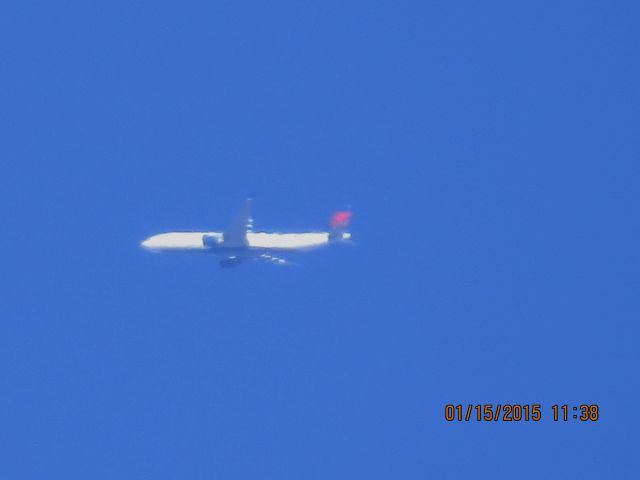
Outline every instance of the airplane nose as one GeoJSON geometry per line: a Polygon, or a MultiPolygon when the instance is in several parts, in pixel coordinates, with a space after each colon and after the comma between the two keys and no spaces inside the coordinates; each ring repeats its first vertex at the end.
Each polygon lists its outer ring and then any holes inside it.
{"type": "Polygon", "coordinates": [[[151,237],[142,241],[140,244],[142,248],[149,249],[151,246],[151,237]]]}

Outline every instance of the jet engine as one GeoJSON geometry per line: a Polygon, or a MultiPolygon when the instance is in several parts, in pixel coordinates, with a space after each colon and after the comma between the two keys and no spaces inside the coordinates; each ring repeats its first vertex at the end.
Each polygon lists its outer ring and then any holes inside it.
{"type": "Polygon", "coordinates": [[[202,240],[204,246],[211,248],[215,248],[219,247],[222,243],[222,237],[210,235],[203,235],[202,240]]]}

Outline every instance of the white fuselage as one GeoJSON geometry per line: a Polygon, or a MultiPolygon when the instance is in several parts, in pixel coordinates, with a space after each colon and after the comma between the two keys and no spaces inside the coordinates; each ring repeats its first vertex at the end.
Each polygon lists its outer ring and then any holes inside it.
{"type": "MultiPolygon", "coordinates": [[[[328,244],[333,238],[329,232],[287,233],[247,232],[247,245],[241,250],[252,251],[293,251],[313,249],[328,244]]],[[[220,243],[220,249],[224,249],[223,234],[219,232],[170,232],[152,236],[144,240],[141,244],[145,249],[156,251],[208,251],[215,252],[219,249],[205,243],[205,237],[214,238],[220,243]]],[[[347,233],[341,233],[340,240],[346,240],[351,236],[347,233]]]]}

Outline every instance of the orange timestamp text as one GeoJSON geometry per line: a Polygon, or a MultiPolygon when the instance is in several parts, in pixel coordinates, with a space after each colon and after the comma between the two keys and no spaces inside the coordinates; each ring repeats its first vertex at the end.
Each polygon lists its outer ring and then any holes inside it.
{"type": "MultiPolygon", "coordinates": [[[[463,422],[475,421],[496,422],[540,422],[543,417],[543,408],[541,404],[446,404],[444,411],[445,421],[450,422],[456,421],[463,422]]],[[[593,422],[600,419],[599,406],[595,404],[582,404],[573,406],[569,404],[554,404],[551,408],[551,417],[554,422],[575,420],[584,422],[589,421],[593,422]]]]}

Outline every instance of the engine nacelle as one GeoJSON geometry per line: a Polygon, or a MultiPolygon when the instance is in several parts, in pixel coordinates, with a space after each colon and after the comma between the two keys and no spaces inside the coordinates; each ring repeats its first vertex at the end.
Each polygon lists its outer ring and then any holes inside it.
{"type": "Polygon", "coordinates": [[[205,235],[203,235],[202,240],[204,246],[210,248],[217,248],[222,245],[223,240],[221,236],[205,235]]]}

